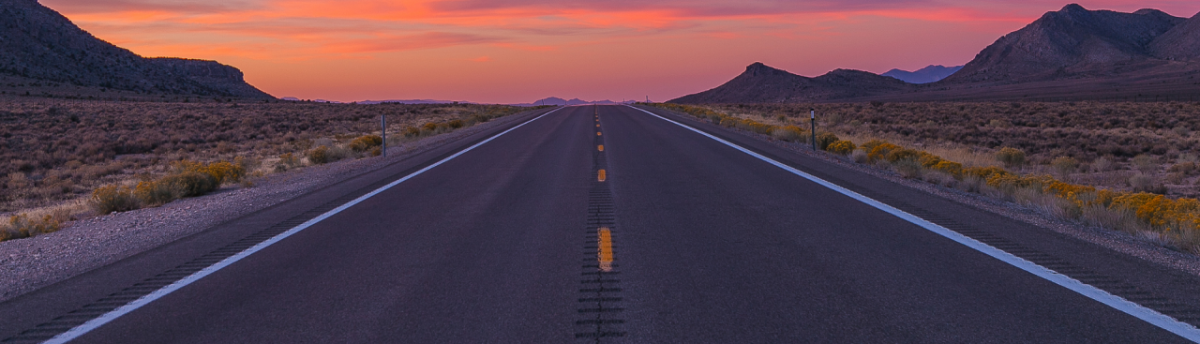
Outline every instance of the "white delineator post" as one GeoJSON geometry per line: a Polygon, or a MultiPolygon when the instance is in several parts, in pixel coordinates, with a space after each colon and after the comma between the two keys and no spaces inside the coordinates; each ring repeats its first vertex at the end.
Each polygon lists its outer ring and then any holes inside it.
{"type": "Polygon", "coordinates": [[[810,108],[811,133],[812,141],[812,148],[815,152],[816,151],[815,140],[815,109],[810,108]]]}
{"type": "Polygon", "coordinates": [[[387,146],[386,135],[386,115],[382,113],[381,118],[381,135],[382,139],[381,156],[386,157],[386,150],[387,146]]]}

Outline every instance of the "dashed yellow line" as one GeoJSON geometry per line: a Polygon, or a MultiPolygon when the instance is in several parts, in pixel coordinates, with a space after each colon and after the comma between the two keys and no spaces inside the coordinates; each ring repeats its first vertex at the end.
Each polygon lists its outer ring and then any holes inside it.
{"type": "Polygon", "coordinates": [[[598,257],[599,269],[602,271],[607,272],[612,270],[612,263],[614,259],[612,248],[611,230],[607,227],[600,227],[598,230],[598,257]]]}
{"type": "Polygon", "coordinates": [[[602,145],[598,145],[598,151],[604,151],[604,146],[602,145]]]}
{"type": "Polygon", "coordinates": [[[598,131],[597,134],[597,136],[602,136],[602,133],[598,131]]]}
{"type": "Polygon", "coordinates": [[[606,170],[604,169],[600,169],[598,172],[598,181],[600,182],[604,182],[606,179],[606,170]]]}

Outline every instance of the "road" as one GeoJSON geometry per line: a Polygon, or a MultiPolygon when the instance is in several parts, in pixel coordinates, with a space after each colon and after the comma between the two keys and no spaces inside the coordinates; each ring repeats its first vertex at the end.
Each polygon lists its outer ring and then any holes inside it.
{"type": "MultiPolygon", "coordinates": [[[[1160,327],[668,121],[627,106],[564,107],[485,142],[505,128],[495,129],[208,231],[0,304],[0,315],[9,320],[0,331],[10,342],[41,341],[90,321],[303,222],[310,225],[189,283],[80,334],[73,343],[568,343],[572,342],[705,343],[895,342],[900,343],[1023,342],[1172,343],[1189,341],[1160,327]],[[310,220],[356,198],[358,202],[316,222],[310,220]],[[359,197],[415,172],[420,173],[366,198],[359,197]]],[[[1200,319],[1197,278],[784,149],[758,140],[654,110],[658,113],[847,188],[1049,266],[1080,280],[1193,325],[1200,319]]]]}

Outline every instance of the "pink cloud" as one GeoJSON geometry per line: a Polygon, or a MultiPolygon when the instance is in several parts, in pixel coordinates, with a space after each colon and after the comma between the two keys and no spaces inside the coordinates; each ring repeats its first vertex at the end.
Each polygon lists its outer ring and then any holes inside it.
{"type": "Polygon", "coordinates": [[[351,39],[321,43],[321,50],[332,53],[372,53],[434,48],[458,45],[486,43],[495,40],[486,36],[471,34],[464,34],[437,32],[424,33],[407,35],[380,34],[375,37],[351,39]]]}

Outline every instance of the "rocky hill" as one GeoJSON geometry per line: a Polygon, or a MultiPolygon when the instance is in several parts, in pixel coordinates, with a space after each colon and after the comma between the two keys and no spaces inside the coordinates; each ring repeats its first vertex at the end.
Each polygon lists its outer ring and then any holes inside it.
{"type": "Polygon", "coordinates": [[[756,62],[747,67],[745,71],[730,81],[713,89],[699,93],[678,98],[670,101],[680,103],[769,103],[823,101],[868,96],[900,91],[907,89],[910,85],[900,80],[861,71],[839,69],[818,77],[812,78],[797,75],[756,62]]]}
{"type": "Polygon", "coordinates": [[[145,58],[97,38],[72,23],[65,17],[33,0],[0,0],[0,74],[40,82],[129,91],[139,94],[158,94],[265,99],[273,97],[244,82],[242,73],[238,69],[212,61],[172,58],[145,58]]]}
{"type": "Polygon", "coordinates": [[[1070,100],[1135,101],[1156,101],[1171,100],[1200,101],[1200,64],[1194,62],[1200,59],[1200,15],[1185,20],[1151,8],[1128,13],[1101,10],[1094,11],[1072,4],[1046,14],[1024,28],[999,38],[958,71],[939,81],[920,85],[906,84],[895,79],[858,71],[854,77],[831,77],[852,74],[840,69],[818,78],[807,78],[757,64],[732,80],[714,89],[672,100],[684,103],[725,103],[839,101],[882,100],[886,101],[1013,100],[1063,101],[1070,100]]]}
{"type": "Polygon", "coordinates": [[[960,71],[943,81],[947,83],[1002,83],[1023,82],[1086,76],[1107,76],[1121,72],[1117,66],[1135,64],[1154,64],[1156,58],[1150,54],[1148,48],[1154,40],[1186,20],[1156,10],[1146,9],[1131,13],[1107,11],[1090,11],[1072,3],[1055,12],[1049,12],[1026,27],[1002,37],[982,51],[960,71]]]}
{"type": "Polygon", "coordinates": [[[1157,38],[1149,45],[1148,49],[1149,53],[1158,58],[1177,61],[1200,60],[1200,12],[1183,23],[1176,26],[1157,38]]]}

